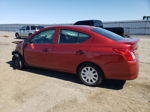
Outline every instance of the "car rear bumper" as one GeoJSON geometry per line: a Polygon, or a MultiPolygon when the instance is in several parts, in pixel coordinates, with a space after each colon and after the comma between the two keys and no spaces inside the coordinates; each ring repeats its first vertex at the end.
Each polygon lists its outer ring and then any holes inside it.
{"type": "Polygon", "coordinates": [[[109,71],[108,69],[105,75],[105,78],[110,79],[126,80],[132,80],[137,78],[138,77],[139,69],[139,65],[138,60],[133,60],[135,61],[119,64],[117,67],[117,63],[115,66],[115,63],[112,67],[114,68],[109,71]]]}

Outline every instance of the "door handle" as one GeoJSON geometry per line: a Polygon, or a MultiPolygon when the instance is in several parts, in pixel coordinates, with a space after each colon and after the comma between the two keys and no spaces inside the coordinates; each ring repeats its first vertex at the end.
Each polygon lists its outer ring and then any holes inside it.
{"type": "Polygon", "coordinates": [[[46,48],[41,51],[45,52],[48,52],[48,48],[46,48]]]}
{"type": "Polygon", "coordinates": [[[81,55],[86,53],[83,52],[85,51],[80,50],[76,51],[76,55],[77,54],[81,55]]]}

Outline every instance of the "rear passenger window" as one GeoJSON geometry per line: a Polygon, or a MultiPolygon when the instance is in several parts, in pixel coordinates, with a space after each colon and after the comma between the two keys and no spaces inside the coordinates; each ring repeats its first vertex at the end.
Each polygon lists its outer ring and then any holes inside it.
{"type": "Polygon", "coordinates": [[[75,31],[69,30],[62,30],[60,31],[59,40],[60,45],[61,44],[65,43],[63,44],[67,44],[68,42],[68,44],[75,43],[79,43],[83,42],[89,38],[89,35],[75,31]]]}
{"type": "Polygon", "coordinates": [[[82,33],[79,33],[78,42],[79,43],[86,41],[90,36],[86,34],[82,33]]]}

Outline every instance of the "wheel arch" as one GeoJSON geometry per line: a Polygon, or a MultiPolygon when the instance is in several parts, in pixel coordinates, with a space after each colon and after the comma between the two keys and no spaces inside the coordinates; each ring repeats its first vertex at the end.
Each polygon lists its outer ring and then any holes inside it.
{"type": "Polygon", "coordinates": [[[19,36],[19,32],[16,32],[15,35],[18,34],[19,36]]]}
{"type": "Polygon", "coordinates": [[[102,73],[105,78],[105,75],[102,68],[96,64],[92,62],[86,61],[87,62],[83,62],[78,65],[76,69],[76,72],[78,75],[79,69],[82,65],[91,64],[99,68],[99,69],[102,73]]]}

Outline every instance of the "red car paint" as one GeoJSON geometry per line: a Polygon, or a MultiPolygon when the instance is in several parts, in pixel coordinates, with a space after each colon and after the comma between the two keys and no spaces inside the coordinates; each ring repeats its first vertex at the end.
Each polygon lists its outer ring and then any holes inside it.
{"type": "Polygon", "coordinates": [[[38,34],[43,31],[50,29],[54,29],[56,30],[54,35],[53,42],[52,44],[31,44],[33,43],[26,44],[23,42],[18,44],[16,50],[18,52],[21,54],[24,60],[26,65],[31,66],[39,67],[43,68],[56,70],[64,72],[74,73],[75,74],[77,73],[77,69],[80,64],[86,62],[90,62],[95,64],[101,68],[104,74],[104,77],[108,79],[112,79],[127,80],[135,79],[137,77],[139,69],[138,60],[138,56],[136,52],[138,39],[125,39],[116,41],[103,36],[92,31],[90,30],[96,27],[80,26],[76,26],[70,25],[72,26],[62,26],[50,27],[40,30],[42,31],[37,32],[29,37],[29,39],[31,39],[38,34]],[[64,29],[76,31],[84,33],[90,36],[90,38],[82,43],[76,44],[60,44],[58,43],[59,33],[61,29],[64,29]],[[85,53],[83,54],[78,53],[82,50],[85,53]],[[48,50],[45,53],[44,50],[48,50]],[[131,54],[132,51],[132,56],[131,54]]]}

